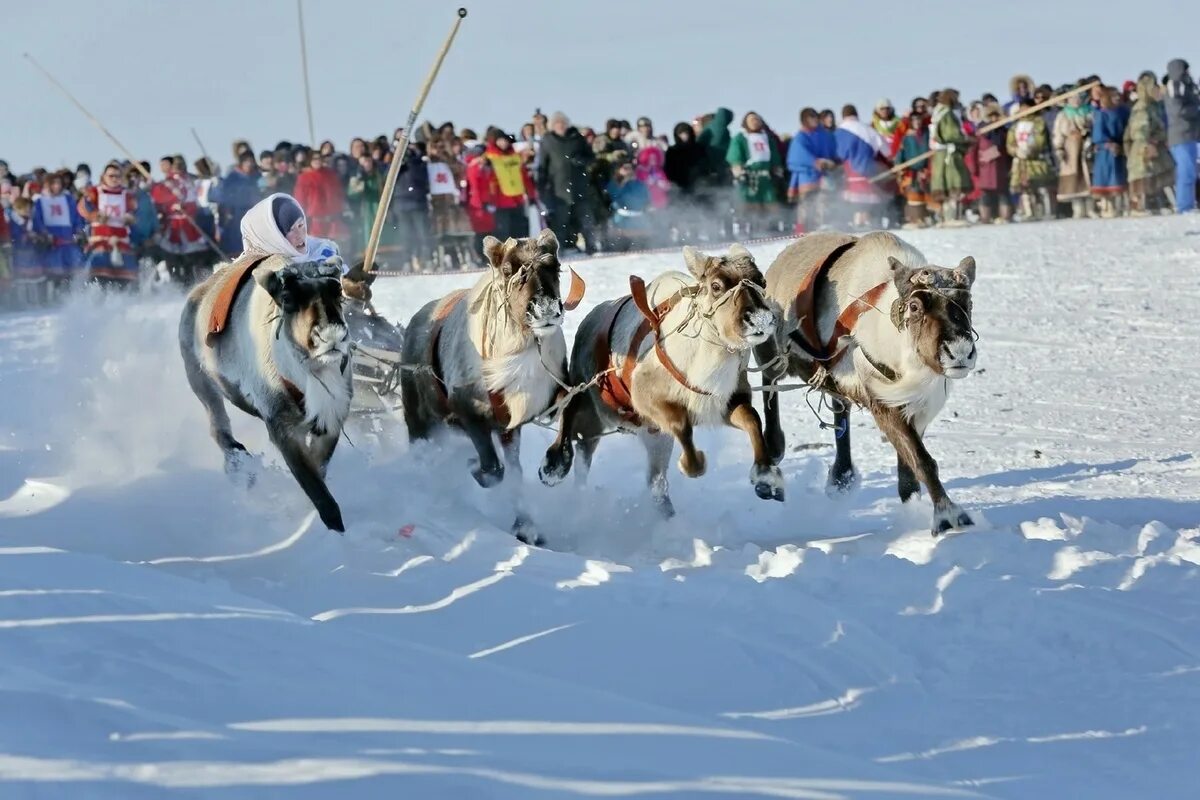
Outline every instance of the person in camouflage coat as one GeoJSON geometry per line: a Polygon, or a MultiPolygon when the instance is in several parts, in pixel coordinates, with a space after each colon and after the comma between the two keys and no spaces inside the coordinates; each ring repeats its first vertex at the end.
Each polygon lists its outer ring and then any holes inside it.
{"type": "Polygon", "coordinates": [[[1174,162],[1167,145],[1166,117],[1163,105],[1157,96],[1158,88],[1155,74],[1145,71],[1139,78],[1136,89],[1137,98],[1134,103],[1124,137],[1132,214],[1138,216],[1143,216],[1163,206],[1164,190],[1173,183],[1174,162]]]}
{"type": "Polygon", "coordinates": [[[964,130],[958,90],[948,89],[938,93],[938,101],[934,108],[930,125],[929,147],[933,151],[930,184],[930,193],[934,201],[941,202],[943,225],[961,224],[962,198],[973,190],[973,182],[964,158],[973,142],[964,130]]]}
{"type": "MultiPolygon", "coordinates": [[[[1024,219],[1054,217],[1054,204],[1049,187],[1056,182],[1055,168],[1048,158],[1048,134],[1043,116],[1032,114],[1015,122],[1009,129],[1006,142],[1007,152],[1014,158],[1011,173],[1011,190],[1021,196],[1021,207],[1024,219]],[[1040,211],[1034,211],[1040,205],[1040,211]]],[[[1021,111],[1033,106],[1032,98],[1024,98],[1019,101],[1021,111]]]]}

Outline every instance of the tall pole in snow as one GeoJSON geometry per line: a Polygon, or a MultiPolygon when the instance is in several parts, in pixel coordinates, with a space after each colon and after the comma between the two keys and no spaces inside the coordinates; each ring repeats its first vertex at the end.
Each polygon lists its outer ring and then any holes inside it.
{"type": "Polygon", "coordinates": [[[385,179],[380,201],[364,255],[364,268],[368,273],[372,270],[385,219],[388,212],[399,170],[404,160],[412,130],[427,96],[463,20],[467,15],[467,8],[459,8],[453,25],[435,60],[414,104],[394,151],[389,169],[385,179]]]}
{"type": "Polygon", "coordinates": [[[308,128],[310,140],[309,144],[313,147],[317,146],[314,124],[310,90],[309,75],[303,12],[303,0],[297,0],[297,8],[301,55],[308,128]]]}

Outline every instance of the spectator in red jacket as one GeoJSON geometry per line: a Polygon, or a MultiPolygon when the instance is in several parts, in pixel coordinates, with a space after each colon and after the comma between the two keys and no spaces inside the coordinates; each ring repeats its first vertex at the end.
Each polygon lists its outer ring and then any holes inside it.
{"type": "Polygon", "coordinates": [[[350,232],[346,223],[347,201],[340,177],[334,169],[325,163],[325,159],[318,151],[309,155],[307,166],[297,178],[294,190],[294,196],[307,215],[309,233],[315,237],[332,239],[341,246],[347,246],[350,232]]]}
{"type": "Polygon", "coordinates": [[[486,149],[483,144],[477,143],[467,150],[467,164],[465,176],[465,203],[472,230],[475,234],[475,244],[474,251],[476,255],[482,254],[482,245],[484,237],[494,234],[496,229],[495,213],[496,209],[495,184],[493,169],[485,153],[486,149]]]}
{"type": "Polygon", "coordinates": [[[514,140],[508,133],[498,132],[486,147],[485,155],[491,166],[493,204],[495,205],[495,235],[502,239],[529,236],[530,227],[527,212],[527,202],[536,201],[536,191],[530,175],[523,162],[522,156],[513,150],[514,140]]]}

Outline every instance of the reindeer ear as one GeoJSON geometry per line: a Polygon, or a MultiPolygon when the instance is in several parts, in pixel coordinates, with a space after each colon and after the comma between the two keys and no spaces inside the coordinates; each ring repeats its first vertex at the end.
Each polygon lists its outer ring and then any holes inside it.
{"type": "Polygon", "coordinates": [[[500,267],[503,257],[503,243],[495,237],[488,235],[483,241],[483,255],[491,266],[496,267],[500,267]]]}
{"type": "Polygon", "coordinates": [[[888,256],[888,263],[893,275],[893,281],[903,296],[906,291],[908,282],[916,270],[904,264],[893,256],[888,256]]]}
{"type": "Polygon", "coordinates": [[[287,310],[292,300],[288,279],[293,275],[285,271],[267,270],[261,270],[255,273],[255,280],[271,297],[278,306],[287,310]]]}
{"type": "Polygon", "coordinates": [[[963,258],[958,266],[954,271],[954,276],[957,282],[963,284],[968,287],[972,286],[975,280],[976,272],[976,263],[974,257],[968,256],[963,258]]]}
{"type": "Polygon", "coordinates": [[[710,258],[705,254],[690,246],[683,247],[683,255],[685,263],[692,275],[698,280],[702,280],[710,258]]]}
{"type": "Polygon", "coordinates": [[[559,243],[555,235],[551,229],[547,228],[540,233],[536,239],[536,243],[539,249],[543,252],[557,255],[559,248],[559,243]]]}
{"type": "Polygon", "coordinates": [[[745,258],[753,258],[750,252],[741,243],[735,243],[730,246],[728,253],[728,257],[736,259],[745,258]]]}

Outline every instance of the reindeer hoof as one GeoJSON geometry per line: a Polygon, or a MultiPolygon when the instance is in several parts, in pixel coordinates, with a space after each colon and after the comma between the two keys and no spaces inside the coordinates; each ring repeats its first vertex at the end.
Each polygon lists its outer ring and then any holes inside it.
{"type": "Polygon", "coordinates": [[[568,444],[560,448],[552,448],[548,450],[543,462],[538,471],[538,476],[542,483],[548,486],[554,486],[561,482],[570,471],[573,459],[573,450],[568,444]]]}
{"type": "Polygon", "coordinates": [[[537,532],[531,519],[523,515],[519,515],[514,522],[512,529],[513,534],[517,540],[524,544],[539,547],[545,546],[545,539],[537,532]]]}
{"type": "Polygon", "coordinates": [[[835,497],[847,494],[858,488],[860,481],[860,476],[856,468],[851,467],[841,470],[831,467],[825,490],[828,497],[835,497]]]}
{"type": "Polygon", "coordinates": [[[773,465],[769,467],[752,467],[751,478],[756,494],[760,499],[784,502],[784,486],[782,474],[777,466],[773,465]]]}
{"type": "Polygon", "coordinates": [[[680,471],[686,476],[690,478],[696,478],[704,475],[706,471],[706,457],[704,452],[697,450],[695,453],[695,460],[689,460],[685,454],[681,454],[678,464],[680,471]]]}
{"type": "Polygon", "coordinates": [[[654,497],[655,506],[664,520],[671,520],[676,514],[673,504],[669,496],[654,497]]]}
{"type": "Polygon", "coordinates": [[[964,511],[952,502],[948,502],[940,508],[935,507],[935,511],[932,530],[932,534],[935,538],[946,531],[973,526],[973,519],[964,511]]]}
{"type": "Polygon", "coordinates": [[[345,529],[340,510],[336,505],[331,508],[320,511],[320,517],[322,521],[328,529],[340,533],[344,533],[345,529]]]}
{"type": "Polygon", "coordinates": [[[484,469],[476,465],[472,468],[471,473],[473,477],[480,486],[484,488],[490,488],[497,485],[503,480],[504,474],[504,468],[503,464],[497,463],[494,467],[488,469],[484,469]]]}

